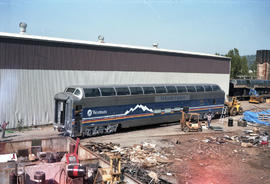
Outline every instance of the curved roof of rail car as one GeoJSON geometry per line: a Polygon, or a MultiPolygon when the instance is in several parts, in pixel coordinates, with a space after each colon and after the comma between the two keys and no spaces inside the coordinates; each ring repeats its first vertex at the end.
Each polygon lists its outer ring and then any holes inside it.
{"type": "MultiPolygon", "coordinates": [[[[81,92],[82,90],[84,94],[84,90],[84,89],[91,88],[110,88],[133,87],[149,87],[172,86],[195,86],[219,86],[217,87],[221,90],[219,91],[223,91],[220,87],[220,86],[216,84],[202,83],[196,84],[192,83],[194,84],[130,84],[126,85],[122,84],[116,85],[90,85],[92,86],[84,85],[80,85],[76,86],[74,85],[66,87],[65,90],[67,90],[69,88],[80,89],[81,92]]],[[[79,94],[82,96],[79,96],[77,95],[78,98],[80,99],[85,95],[83,94],[79,94]]],[[[74,95],[76,96],[75,94],[74,95]]]]}
{"type": "Polygon", "coordinates": [[[250,79],[233,79],[229,81],[235,85],[245,85],[249,84],[254,85],[270,85],[270,80],[266,80],[250,79]]]}
{"type": "Polygon", "coordinates": [[[113,88],[118,87],[149,87],[154,86],[152,87],[163,86],[205,86],[209,85],[213,86],[211,85],[220,86],[216,84],[206,83],[197,83],[199,84],[194,83],[188,84],[190,83],[182,83],[180,84],[127,84],[111,85],[90,85],[92,86],[86,85],[74,85],[66,87],[66,89],[69,88],[96,88],[109,87],[113,88]]]}
{"type": "Polygon", "coordinates": [[[60,92],[60,93],[55,94],[54,99],[60,100],[61,101],[65,101],[69,99],[70,98],[73,100],[79,100],[79,97],[75,96],[77,95],[74,95],[71,93],[60,92]]]}
{"type": "Polygon", "coordinates": [[[237,79],[236,82],[237,85],[247,85],[248,84],[248,80],[242,79],[237,79]]]}
{"type": "MultiPolygon", "coordinates": [[[[84,85],[80,85],[76,86],[74,85],[66,87],[65,90],[69,89],[67,88],[81,89],[79,90],[83,92],[81,93],[84,93],[84,89],[89,88],[107,88],[130,87],[149,87],[172,86],[207,86],[219,86],[217,87],[221,90],[220,91],[224,92],[220,87],[220,86],[216,84],[204,83],[194,84],[194,83],[192,84],[132,84],[126,85],[122,84],[116,85],[90,85],[92,86],[84,85]]],[[[84,94],[80,94],[80,96],[76,95],[73,93],[69,93],[70,96],[74,96],[76,98],[72,98],[74,102],[75,101],[82,99],[84,96],[84,94]]],[[[56,96],[55,94],[55,98],[56,100],[56,96]]],[[[188,91],[187,93],[189,93],[188,91]]]]}
{"type": "Polygon", "coordinates": [[[267,80],[251,80],[251,84],[258,85],[267,85],[268,81],[267,83],[267,80]]]}

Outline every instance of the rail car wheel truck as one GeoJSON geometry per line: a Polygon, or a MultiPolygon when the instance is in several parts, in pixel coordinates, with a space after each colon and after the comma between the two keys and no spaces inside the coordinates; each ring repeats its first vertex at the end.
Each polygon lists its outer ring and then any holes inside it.
{"type": "Polygon", "coordinates": [[[227,102],[225,102],[225,106],[227,109],[227,114],[230,116],[234,116],[238,114],[238,115],[242,115],[243,113],[243,108],[241,106],[240,101],[239,103],[236,97],[232,97],[231,100],[230,100],[227,102]]]}
{"type": "Polygon", "coordinates": [[[199,122],[200,114],[198,113],[189,113],[189,109],[188,107],[184,107],[182,112],[181,121],[180,119],[181,130],[185,132],[194,131],[202,132],[202,126],[200,120],[199,122]]]}

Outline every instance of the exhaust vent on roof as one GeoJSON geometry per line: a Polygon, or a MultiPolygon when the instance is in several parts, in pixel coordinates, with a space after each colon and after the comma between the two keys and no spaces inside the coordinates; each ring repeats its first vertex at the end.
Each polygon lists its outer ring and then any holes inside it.
{"type": "Polygon", "coordinates": [[[26,33],[26,29],[27,25],[25,22],[20,22],[19,24],[20,30],[20,34],[25,34],[26,33]]]}
{"type": "Polygon", "coordinates": [[[158,43],[154,43],[151,45],[155,48],[158,48],[158,43]]]}
{"type": "Polygon", "coordinates": [[[103,43],[104,43],[104,37],[101,35],[99,35],[98,38],[98,42],[103,43]]]}

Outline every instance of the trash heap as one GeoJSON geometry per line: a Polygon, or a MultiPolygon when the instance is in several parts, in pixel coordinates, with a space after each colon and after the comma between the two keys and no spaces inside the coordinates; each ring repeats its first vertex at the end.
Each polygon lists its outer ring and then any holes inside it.
{"type": "Polygon", "coordinates": [[[158,166],[165,166],[173,162],[167,157],[168,153],[166,153],[167,149],[158,148],[155,144],[145,142],[141,144],[137,144],[130,147],[122,147],[118,144],[111,143],[101,143],[89,142],[86,147],[92,151],[97,153],[107,159],[106,153],[121,153],[122,165],[123,171],[145,183],[160,183],[164,184],[166,183],[170,183],[158,177],[158,176],[154,171],[150,171],[150,168],[158,166]]]}
{"type": "Polygon", "coordinates": [[[263,131],[261,132],[258,127],[257,129],[256,127],[251,130],[244,130],[242,135],[238,136],[231,136],[225,135],[222,137],[209,137],[201,141],[207,143],[212,143],[221,144],[229,142],[234,143],[241,143],[239,144],[243,147],[250,147],[264,145],[268,145],[268,140],[269,142],[270,137],[269,133],[267,131],[263,131]]]}

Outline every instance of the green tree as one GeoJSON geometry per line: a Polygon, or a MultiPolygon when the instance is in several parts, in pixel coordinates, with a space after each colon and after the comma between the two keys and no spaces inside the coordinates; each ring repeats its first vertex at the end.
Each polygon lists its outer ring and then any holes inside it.
{"type": "Polygon", "coordinates": [[[246,56],[242,56],[244,57],[241,57],[241,75],[246,76],[250,75],[249,74],[249,70],[246,56]]]}
{"type": "Polygon", "coordinates": [[[257,63],[255,60],[250,67],[249,69],[252,71],[251,77],[256,78],[257,76],[257,63]]]}
{"type": "Polygon", "coordinates": [[[228,54],[226,54],[226,56],[231,58],[231,70],[230,77],[233,78],[238,78],[240,76],[248,76],[248,71],[249,71],[247,62],[247,58],[245,57],[241,57],[237,48],[233,48],[235,49],[229,50],[228,54]]]}
{"type": "Polygon", "coordinates": [[[235,78],[241,74],[241,64],[240,66],[241,61],[241,57],[240,57],[238,49],[235,48],[231,50],[230,49],[227,55],[226,56],[231,58],[231,67],[230,76],[231,78],[235,78]]]}

